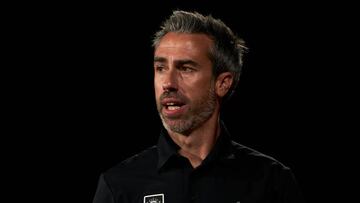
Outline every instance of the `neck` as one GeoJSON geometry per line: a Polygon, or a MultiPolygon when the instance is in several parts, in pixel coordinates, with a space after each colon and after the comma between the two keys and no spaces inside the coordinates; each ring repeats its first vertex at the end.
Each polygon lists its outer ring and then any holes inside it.
{"type": "Polygon", "coordinates": [[[220,134],[219,119],[219,112],[214,112],[212,116],[204,123],[200,126],[192,131],[189,135],[184,135],[170,131],[168,133],[172,139],[180,148],[179,153],[184,157],[188,158],[194,168],[198,167],[207,156],[215,145],[216,141],[220,134]]]}

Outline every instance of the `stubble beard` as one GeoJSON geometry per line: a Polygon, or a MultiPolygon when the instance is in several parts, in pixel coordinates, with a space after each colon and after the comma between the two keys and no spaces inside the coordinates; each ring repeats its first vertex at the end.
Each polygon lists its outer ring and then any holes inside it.
{"type": "Polygon", "coordinates": [[[193,103],[192,107],[188,111],[184,117],[179,118],[175,119],[171,119],[164,117],[161,113],[161,108],[158,108],[159,114],[163,124],[166,129],[177,133],[185,135],[189,135],[193,130],[200,126],[208,120],[213,114],[216,107],[216,98],[214,86],[213,84],[208,91],[208,94],[203,97],[199,100],[193,103]]]}

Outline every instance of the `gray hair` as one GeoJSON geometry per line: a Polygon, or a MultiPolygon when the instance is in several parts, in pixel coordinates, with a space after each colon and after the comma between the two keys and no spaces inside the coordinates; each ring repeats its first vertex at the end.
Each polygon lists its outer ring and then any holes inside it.
{"type": "Polygon", "coordinates": [[[172,15],[165,21],[163,23],[160,30],[155,35],[153,41],[153,47],[157,48],[163,36],[170,32],[183,33],[200,33],[208,35],[213,40],[213,46],[209,52],[209,57],[213,65],[213,73],[215,77],[224,72],[230,72],[233,74],[234,80],[231,88],[227,95],[228,99],[231,96],[237,85],[239,80],[241,71],[243,64],[243,55],[247,49],[244,40],[236,36],[227,25],[226,25],[219,19],[214,19],[211,15],[205,16],[196,12],[174,11],[172,15]]]}

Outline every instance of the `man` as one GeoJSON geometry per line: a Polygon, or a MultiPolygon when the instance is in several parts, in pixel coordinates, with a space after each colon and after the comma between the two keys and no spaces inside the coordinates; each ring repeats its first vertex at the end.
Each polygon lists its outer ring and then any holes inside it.
{"type": "Polygon", "coordinates": [[[164,127],[159,138],[158,145],[148,149],[141,153],[126,160],[101,175],[97,191],[93,203],[150,203],[221,202],[225,203],[270,202],[303,202],[291,170],[274,159],[230,140],[230,136],[225,127],[219,119],[220,109],[224,99],[228,98],[238,82],[242,65],[242,59],[245,48],[244,42],[233,34],[231,30],[220,20],[199,14],[182,11],[175,11],[156,34],[153,43],[155,49],[154,56],[154,82],[157,108],[164,127]]]}

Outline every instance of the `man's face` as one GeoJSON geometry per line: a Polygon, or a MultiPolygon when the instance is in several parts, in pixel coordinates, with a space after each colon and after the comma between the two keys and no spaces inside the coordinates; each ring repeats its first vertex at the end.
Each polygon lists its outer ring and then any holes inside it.
{"type": "Polygon", "coordinates": [[[187,134],[208,120],[213,113],[217,104],[216,95],[214,89],[214,79],[212,73],[212,64],[208,56],[212,42],[210,38],[203,34],[167,33],[161,40],[158,46],[155,50],[154,59],[154,80],[157,108],[165,128],[174,132],[183,134],[187,134]]]}

